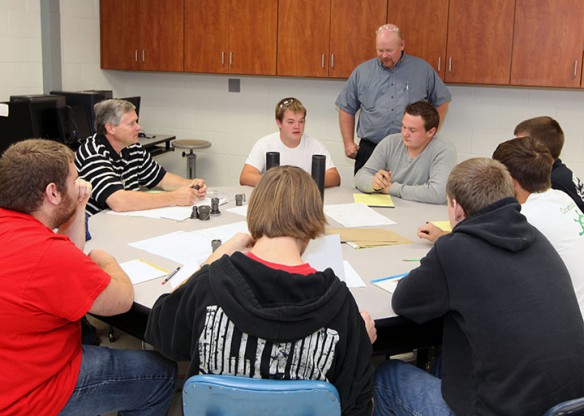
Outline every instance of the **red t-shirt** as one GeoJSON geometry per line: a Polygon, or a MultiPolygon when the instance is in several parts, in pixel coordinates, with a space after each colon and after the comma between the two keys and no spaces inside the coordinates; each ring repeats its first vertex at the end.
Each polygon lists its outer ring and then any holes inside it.
{"type": "Polygon", "coordinates": [[[82,357],[80,318],[86,314],[99,294],[108,286],[111,278],[65,236],[56,234],[32,216],[0,209],[0,320],[0,415],[57,415],[67,402],[76,384],[82,357]]]}
{"type": "Polygon", "coordinates": [[[263,264],[270,268],[278,270],[282,270],[292,274],[309,275],[317,272],[317,270],[311,267],[310,264],[306,263],[300,265],[292,266],[269,262],[262,259],[250,252],[248,252],[247,255],[254,260],[263,264]]]}

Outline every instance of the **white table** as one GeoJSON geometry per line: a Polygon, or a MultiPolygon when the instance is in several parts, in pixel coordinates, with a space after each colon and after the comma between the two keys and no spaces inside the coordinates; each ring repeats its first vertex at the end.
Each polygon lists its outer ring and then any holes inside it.
{"type": "MultiPolygon", "coordinates": [[[[407,262],[402,259],[423,257],[431,247],[430,243],[417,237],[416,232],[418,227],[427,221],[447,220],[447,206],[424,204],[393,198],[396,208],[373,208],[378,212],[396,222],[396,225],[382,226],[411,240],[412,244],[362,249],[354,249],[342,243],[343,256],[361,276],[367,287],[350,289],[360,308],[368,311],[376,322],[379,336],[376,348],[390,351],[408,350],[423,344],[431,344],[439,331],[439,324],[420,326],[396,316],[391,307],[391,294],[370,283],[374,279],[409,271],[419,264],[415,262],[407,262]]],[[[91,217],[89,225],[92,238],[86,245],[86,251],[95,248],[102,248],[114,255],[119,262],[141,258],[172,271],[179,265],[168,259],[133,247],[129,243],[181,230],[190,231],[242,221],[243,217],[225,210],[235,206],[235,193],[245,193],[248,201],[253,188],[249,187],[210,188],[228,197],[230,202],[220,207],[222,214],[207,221],[190,219],[180,222],[171,220],[111,215],[103,212],[91,217]]],[[[138,337],[142,336],[146,318],[152,305],[161,294],[170,291],[170,285],[162,285],[160,278],[135,285],[135,305],[127,314],[102,319],[138,337]]],[[[352,188],[338,187],[325,189],[325,205],[353,202],[353,193],[360,192],[352,188]]],[[[329,218],[329,228],[342,226],[329,218]]]]}

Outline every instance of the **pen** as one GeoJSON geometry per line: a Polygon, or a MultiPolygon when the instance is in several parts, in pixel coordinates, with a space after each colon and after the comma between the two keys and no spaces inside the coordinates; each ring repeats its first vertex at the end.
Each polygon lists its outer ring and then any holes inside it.
{"type": "Polygon", "coordinates": [[[162,283],[163,285],[167,283],[173,276],[177,274],[181,267],[179,266],[166,277],[162,283]]]}
{"type": "Polygon", "coordinates": [[[411,272],[405,272],[407,273],[403,273],[391,276],[379,278],[377,279],[371,280],[371,283],[375,283],[387,280],[395,279],[403,277],[408,275],[411,272]]]}
{"type": "Polygon", "coordinates": [[[418,262],[422,260],[419,258],[405,258],[407,259],[403,259],[403,261],[410,262],[418,262]]]}

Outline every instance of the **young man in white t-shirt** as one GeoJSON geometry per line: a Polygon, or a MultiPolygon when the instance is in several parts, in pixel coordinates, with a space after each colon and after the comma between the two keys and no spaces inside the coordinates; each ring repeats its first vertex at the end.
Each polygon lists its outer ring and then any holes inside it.
{"type": "Polygon", "coordinates": [[[276,104],[275,113],[276,122],[279,131],[266,136],[257,141],[253,147],[247,159],[240,175],[240,185],[256,186],[266,169],[266,153],[271,152],[278,152],[280,156],[280,165],[290,165],[299,167],[310,174],[312,167],[312,155],[324,155],[326,159],[324,187],[339,186],[341,181],[340,176],[327,149],[320,141],[304,133],[306,114],[306,109],[297,98],[284,98],[276,104]]]}

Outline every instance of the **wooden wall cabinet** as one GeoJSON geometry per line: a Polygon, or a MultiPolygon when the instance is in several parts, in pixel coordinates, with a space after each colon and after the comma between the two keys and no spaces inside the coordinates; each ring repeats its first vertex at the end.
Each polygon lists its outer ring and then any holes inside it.
{"type": "Polygon", "coordinates": [[[277,7],[277,0],[185,0],[185,16],[184,69],[188,72],[226,73],[264,75],[276,75],[277,7]]]}
{"type": "Polygon", "coordinates": [[[388,21],[399,26],[405,41],[405,49],[407,53],[422,58],[432,65],[438,74],[445,82],[481,84],[509,84],[511,61],[515,0],[470,1],[466,0],[388,0],[388,21]]]}
{"type": "Polygon", "coordinates": [[[496,0],[484,1],[450,0],[449,11],[446,73],[444,78],[445,82],[502,85],[509,84],[511,63],[513,31],[515,0],[496,0]]]}
{"type": "Polygon", "coordinates": [[[511,84],[523,86],[575,87],[581,86],[583,50],[584,46],[584,2],[569,0],[517,0],[513,44],[513,57],[511,73],[511,84]]]}
{"type": "Polygon", "coordinates": [[[167,0],[163,1],[151,0],[100,0],[100,30],[101,52],[101,69],[108,69],[145,70],[160,71],[183,71],[183,44],[184,40],[183,23],[183,0],[167,0]]]}
{"type": "Polygon", "coordinates": [[[443,80],[445,74],[449,0],[388,0],[388,22],[396,25],[400,28],[405,44],[405,52],[410,55],[420,57],[430,64],[443,80]]]}
{"type": "Polygon", "coordinates": [[[357,6],[353,0],[279,0],[279,7],[277,75],[289,76],[347,78],[356,66],[368,59],[375,57],[375,29],[386,22],[386,0],[360,0],[357,6]]]}

